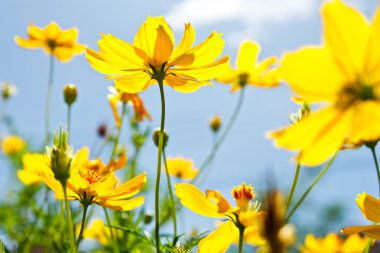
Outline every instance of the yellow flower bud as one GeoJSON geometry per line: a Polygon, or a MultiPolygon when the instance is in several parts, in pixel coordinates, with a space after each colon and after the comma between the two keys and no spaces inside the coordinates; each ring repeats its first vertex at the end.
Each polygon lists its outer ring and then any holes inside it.
{"type": "Polygon", "coordinates": [[[216,115],[210,119],[209,124],[210,127],[213,132],[218,132],[222,124],[222,120],[220,116],[218,115],[216,115]]]}
{"type": "Polygon", "coordinates": [[[3,139],[1,143],[1,149],[5,155],[12,155],[16,154],[20,152],[25,148],[26,144],[24,140],[17,136],[8,136],[3,139]]]}
{"type": "Polygon", "coordinates": [[[16,95],[17,91],[17,90],[16,86],[9,82],[3,82],[1,85],[1,92],[3,100],[7,100],[11,97],[16,95]]]}
{"type": "MultiPolygon", "coordinates": [[[[158,147],[159,145],[160,130],[158,127],[153,133],[153,140],[156,146],[158,147]]],[[[167,145],[169,138],[169,137],[165,130],[164,129],[163,142],[163,147],[164,149],[167,145]]]]}
{"type": "Polygon", "coordinates": [[[70,106],[76,101],[77,95],[77,89],[75,85],[71,84],[66,84],[64,88],[63,95],[64,93],[64,99],[66,103],[69,107],[70,106]]]}

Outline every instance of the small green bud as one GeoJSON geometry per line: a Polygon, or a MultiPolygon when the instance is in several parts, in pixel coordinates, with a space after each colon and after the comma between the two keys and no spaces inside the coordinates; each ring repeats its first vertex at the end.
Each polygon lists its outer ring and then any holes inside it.
{"type": "Polygon", "coordinates": [[[64,101],[70,106],[76,101],[77,95],[77,89],[75,85],[71,84],[66,84],[63,91],[64,97],[64,101]]]}
{"type": "Polygon", "coordinates": [[[60,129],[59,132],[57,130],[54,134],[53,146],[51,148],[47,148],[47,151],[50,158],[50,167],[53,172],[56,179],[61,182],[62,185],[65,185],[67,181],[70,176],[70,166],[73,155],[72,148],[68,144],[68,131],[60,129]]]}
{"type": "Polygon", "coordinates": [[[1,93],[3,100],[7,100],[11,97],[16,95],[17,94],[17,90],[16,86],[11,83],[6,81],[1,84],[1,93]]]}
{"type": "Polygon", "coordinates": [[[153,214],[150,212],[146,212],[144,216],[144,224],[146,224],[146,225],[150,223],[151,223],[151,222],[153,219],[153,214]]]}
{"type": "MultiPolygon", "coordinates": [[[[157,128],[153,133],[153,140],[157,148],[158,147],[159,147],[160,128],[157,128]]],[[[167,145],[169,138],[169,137],[165,130],[164,129],[163,140],[163,146],[161,147],[165,148],[167,145]]]]}
{"type": "Polygon", "coordinates": [[[309,103],[305,102],[301,105],[303,106],[296,112],[289,115],[290,119],[290,123],[293,124],[294,124],[299,121],[306,116],[311,112],[311,107],[309,103]]]}
{"type": "Polygon", "coordinates": [[[216,115],[212,117],[209,122],[209,125],[212,131],[216,133],[217,132],[218,132],[222,124],[222,120],[220,116],[216,115]]]}

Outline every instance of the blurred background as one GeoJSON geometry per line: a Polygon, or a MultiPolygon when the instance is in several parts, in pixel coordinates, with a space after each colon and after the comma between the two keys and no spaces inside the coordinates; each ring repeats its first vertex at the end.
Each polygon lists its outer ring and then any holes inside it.
{"type": "MultiPolygon", "coordinates": [[[[54,20],[64,29],[76,27],[80,30],[79,42],[97,50],[97,41],[102,33],[110,33],[131,43],[136,32],[147,16],[164,16],[174,30],[177,43],[183,35],[184,22],[191,22],[196,29],[197,42],[203,41],[214,30],[222,32],[226,42],[224,54],[230,55],[233,64],[240,42],[245,39],[257,40],[261,45],[260,59],[273,55],[280,57],[285,51],[291,51],[308,44],[317,44],[321,42],[322,27],[319,11],[322,0],[160,0],[145,0],[141,1],[123,0],[102,1],[98,0],[67,1],[19,0],[6,0],[1,3],[0,28],[0,81],[12,81],[18,88],[18,95],[8,103],[7,111],[22,137],[37,145],[42,145],[44,134],[44,105],[46,92],[49,58],[42,50],[27,50],[19,48],[13,39],[16,34],[25,37],[28,23],[43,27],[54,20]]],[[[290,100],[292,93],[285,83],[273,89],[246,88],[244,105],[235,125],[219,151],[211,170],[200,189],[217,189],[233,200],[229,190],[243,182],[252,184],[259,193],[266,190],[268,177],[287,193],[291,184],[296,165],[291,159],[294,154],[274,147],[272,142],[265,137],[265,131],[277,129],[288,124],[290,113],[297,111],[298,106],[290,100]]],[[[378,192],[376,173],[370,152],[365,148],[355,151],[342,151],[327,174],[313,190],[304,205],[296,212],[295,221],[302,219],[302,230],[339,231],[343,226],[368,223],[360,213],[354,200],[358,193],[367,192],[376,196],[378,192]],[[337,220],[320,228],[322,219],[337,220]]],[[[200,166],[212,146],[212,135],[207,123],[212,115],[219,114],[227,123],[237,102],[238,94],[231,93],[228,86],[214,82],[213,86],[204,87],[195,93],[185,94],[166,88],[166,129],[170,136],[167,156],[182,156],[193,159],[196,166],[200,166]]],[[[97,125],[104,123],[113,124],[113,116],[106,97],[111,81],[106,81],[103,75],[92,69],[83,55],[75,57],[70,63],[56,63],[51,126],[56,128],[66,123],[66,108],[62,96],[62,89],[67,82],[78,86],[78,99],[72,109],[72,143],[75,148],[100,144],[96,134],[97,125]]],[[[141,95],[153,119],[150,125],[152,129],[159,126],[160,110],[159,86],[153,86],[141,95]]],[[[6,201],[9,192],[16,188],[16,178],[10,180],[15,174],[3,159],[0,169],[0,200],[6,201]]],[[[147,171],[149,180],[153,183],[156,166],[156,148],[150,139],[140,158],[140,168],[147,171]]],[[[186,210],[179,225],[181,231],[197,227],[202,230],[211,228],[215,222],[186,210]]],[[[311,182],[321,168],[305,168],[301,170],[299,187],[296,191],[296,199],[311,182]]],[[[352,0],[347,2],[358,8],[371,18],[376,7],[376,0],[352,0]]],[[[147,196],[146,206],[153,211],[154,198],[147,196]]],[[[129,138],[128,128],[125,127],[122,138],[129,138]]]]}

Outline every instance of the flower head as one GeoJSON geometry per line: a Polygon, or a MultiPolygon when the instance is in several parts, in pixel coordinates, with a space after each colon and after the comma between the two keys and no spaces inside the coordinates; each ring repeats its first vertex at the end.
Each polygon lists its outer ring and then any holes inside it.
{"type": "Polygon", "coordinates": [[[279,85],[278,71],[273,66],[276,62],[276,57],[271,57],[266,59],[259,63],[257,63],[258,55],[260,51],[260,47],[258,43],[253,41],[247,40],[242,42],[240,46],[236,61],[236,68],[230,67],[224,71],[222,75],[218,76],[217,80],[223,83],[233,84],[231,90],[235,91],[239,90],[247,85],[252,85],[260,87],[273,87],[279,85]]]}
{"type": "Polygon", "coordinates": [[[209,121],[209,125],[211,129],[214,133],[218,132],[222,124],[222,118],[218,115],[216,115],[212,117],[209,121]]]}
{"type": "Polygon", "coordinates": [[[113,113],[116,124],[116,125],[119,129],[121,122],[121,120],[118,108],[118,103],[122,103],[124,104],[129,103],[133,106],[135,114],[136,120],[141,122],[145,119],[150,120],[152,119],[149,113],[145,107],[143,102],[141,98],[136,94],[127,93],[119,90],[117,90],[112,87],[110,89],[111,92],[107,97],[113,113]]]}
{"type": "Polygon", "coordinates": [[[3,99],[3,100],[7,100],[11,97],[15,96],[17,93],[17,87],[13,84],[9,82],[6,81],[6,82],[1,83],[0,89],[1,91],[1,95],[3,99]]]}
{"type": "Polygon", "coordinates": [[[209,36],[207,40],[196,46],[192,46],[195,40],[195,31],[191,24],[185,24],[185,32],[182,39],[175,49],[174,36],[171,29],[163,17],[150,17],[150,15],[140,28],[135,37],[133,45],[121,40],[110,34],[104,35],[98,42],[100,53],[87,49],[86,56],[92,67],[101,73],[106,74],[108,79],[114,79],[116,88],[128,93],[135,93],[140,92],[146,89],[157,81],[162,81],[167,85],[180,92],[192,92],[204,85],[209,84],[209,80],[218,76],[224,70],[226,62],[228,64],[228,57],[224,57],[218,60],[215,59],[222,53],[224,42],[221,38],[221,34],[214,32],[209,36]]]}
{"type": "Polygon", "coordinates": [[[322,102],[322,108],[315,112],[311,113],[294,125],[272,133],[271,136],[278,146],[299,152],[296,158],[300,163],[311,166],[321,164],[341,148],[344,143],[358,143],[378,140],[380,136],[380,85],[380,66],[378,62],[380,55],[380,46],[378,36],[380,29],[380,7],[377,11],[372,23],[368,22],[366,18],[360,13],[340,0],[332,0],[323,5],[322,15],[324,23],[324,43],[320,46],[310,46],[302,48],[298,51],[286,54],[281,65],[281,75],[296,94],[309,102],[322,102]]]}
{"type": "MultiPolygon", "coordinates": [[[[69,200],[78,200],[84,205],[90,205],[94,203],[106,207],[116,210],[131,210],[143,204],[144,200],[143,196],[127,199],[137,194],[146,181],[146,177],[145,172],[138,176],[119,186],[116,186],[118,181],[114,174],[115,170],[125,167],[126,157],[122,156],[117,160],[105,165],[99,158],[94,160],[89,160],[89,152],[87,148],[83,148],[76,155],[70,168],[70,177],[67,181],[67,192],[69,200]]],[[[40,174],[44,182],[55,192],[58,199],[64,199],[63,190],[59,183],[52,174],[41,170],[40,174]]]]}
{"type": "MultiPolygon", "coordinates": [[[[356,202],[365,218],[371,221],[376,223],[380,222],[380,201],[367,193],[358,194],[358,196],[356,199],[356,202]]],[[[342,232],[349,235],[359,233],[364,233],[369,237],[378,240],[380,239],[380,225],[369,225],[365,226],[355,226],[349,227],[342,229],[342,232]]]]}
{"type": "Polygon", "coordinates": [[[6,155],[14,155],[19,153],[24,150],[26,146],[26,142],[21,138],[17,136],[15,136],[11,135],[13,136],[8,136],[4,138],[3,139],[1,142],[1,148],[2,152],[6,155]]]}
{"type": "MultiPolygon", "coordinates": [[[[258,211],[258,206],[257,201],[254,205],[250,203],[246,206],[250,208],[233,207],[222,194],[214,190],[207,190],[204,195],[196,186],[189,184],[175,184],[176,194],[182,204],[194,212],[207,217],[224,219],[227,220],[213,232],[200,241],[198,251],[200,252],[213,250],[211,252],[225,252],[229,247],[231,243],[238,241],[239,234],[239,230],[238,226],[244,226],[244,238],[247,238],[247,242],[257,245],[260,245],[266,243],[260,235],[259,226],[260,222],[263,218],[263,213],[258,211]]],[[[237,198],[246,200],[250,198],[249,203],[253,197],[254,197],[253,188],[244,184],[232,190],[233,195],[237,194],[237,198]]]]}
{"type": "Polygon", "coordinates": [[[363,252],[365,248],[368,241],[368,238],[357,235],[348,236],[344,241],[338,234],[332,233],[323,238],[317,238],[312,234],[308,234],[305,239],[304,245],[300,246],[300,253],[335,253],[337,252],[342,253],[359,253],[363,252]]]}
{"type": "Polygon", "coordinates": [[[18,36],[14,37],[16,42],[20,47],[31,49],[39,48],[43,48],[45,52],[54,56],[59,60],[63,62],[66,62],[72,59],[74,55],[81,54],[85,49],[84,45],[77,43],[78,31],[76,28],[71,28],[66,30],[62,30],[55,22],[52,22],[44,28],[41,28],[31,24],[28,27],[28,38],[24,39],[18,36]]]}
{"type": "Polygon", "coordinates": [[[196,177],[198,173],[198,169],[195,168],[192,160],[183,158],[182,157],[170,158],[170,156],[167,160],[167,167],[169,175],[175,177],[186,180],[192,180],[196,177]]]}

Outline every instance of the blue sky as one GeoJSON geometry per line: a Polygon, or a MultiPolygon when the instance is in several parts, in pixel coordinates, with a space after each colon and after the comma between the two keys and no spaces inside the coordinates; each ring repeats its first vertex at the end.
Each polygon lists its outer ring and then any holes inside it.
{"type": "MultiPolygon", "coordinates": [[[[184,22],[192,22],[197,32],[197,43],[206,38],[211,31],[223,32],[226,41],[225,54],[230,55],[233,63],[241,39],[252,39],[260,42],[262,49],[261,58],[272,55],[281,56],[285,51],[294,50],[306,44],[318,44],[321,40],[321,24],[319,14],[320,1],[308,0],[188,0],[176,1],[172,0],[156,1],[152,0],[138,1],[114,0],[110,1],[90,0],[77,1],[73,0],[60,1],[56,0],[7,0],[2,3],[2,13],[0,17],[0,80],[10,80],[18,86],[19,94],[9,103],[8,112],[13,115],[19,128],[25,137],[30,137],[38,143],[43,137],[43,109],[47,84],[48,58],[41,50],[30,51],[19,48],[13,41],[14,35],[26,36],[27,25],[31,22],[39,26],[44,26],[54,19],[63,28],[77,27],[80,31],[79,41],[96,50],[100,33],[110,33],[131,42],[140,25],[149,16],[164,15],[174,30],[177,42],[182,35],[184,22]]],[[[243,182],[251,183],[260,191],[265,190],[266,170],[273,170],[280,187],[289,187],[294,172],[295,164],[291,162],[292,153],[274,148],[272,142],[263,136],[266,131],[284,126],[288,121],[288,114],[296,110],[297,106],[290,101],[291,91],[283,83],[278,89],[263,89],[247,87],[244,106],[235,126],[218,154],[212,170],[202,188],[215,188],[229,196],[230,188],[243,182]]],[[[170,135],[170,144],[167,151],[169,156],[181,155],[194,159],[196,165],[200,165],[208,153],[212,138],[207,126],[208,119],[216,113],[221,115],[226,123],[237,101],[237,94],[231,94],[227,86],[214,82],[214,86],[201,88],[197,93],[183,94],[166,88],[167,117],[166,127],[170,135]]],[[[66,64],[57,63],[54,86],[52,126],[57,127],[65,123],[66,110],[62,97],[62,88],[67,82],[78,85],[78,102],[73,106],[72,133],[75,148],[93,144],[96,126],[102,122],[112,122],[112,115],[106,99],[108,86],[113,84],[91,68],[83,55],[66,64]]],[[[357,151],[345,151],[340,154],[330,171],[311,194],[309,203],[326,203],[341,200],[353,211],[352,220],[365,223],[354,201],[356,194],[366,191],[376,196],[378,190],[375,172],[369,151],[363,148],[357,151]]],[[[160,107],[158,87],[154,85],[141,95],[153,118],[152,127],[157,127],[159,123],[160,107]]],[[[149,142],[141,157],[141,167],[146,169],[150,178],[154,178],[156,155],[155,147],[149,142]]],[[[375,9],[376,1],[349,0],[369,17],[375,9]]],[[[5,183],[0,186],[0,192],[4,193],[9,185],[5,183]]],[[[301,177],[306,174],[312,168],[304,168],[301,177]]],[[[147,205],[152,207],[153,199],[147,199],[147,205]]],[[[211,224],[207,219],[199,218],[202,223],[211,224]]],[[[11,171],[2,164],[9,175],[11,171]]],[[[308,183],[301,180],[301,186],[308,183]]],[[[6,175],[0,181],[5,182],[6,175]]],[[[186,224],[192,226],[189,219],[186,224]]]]}

